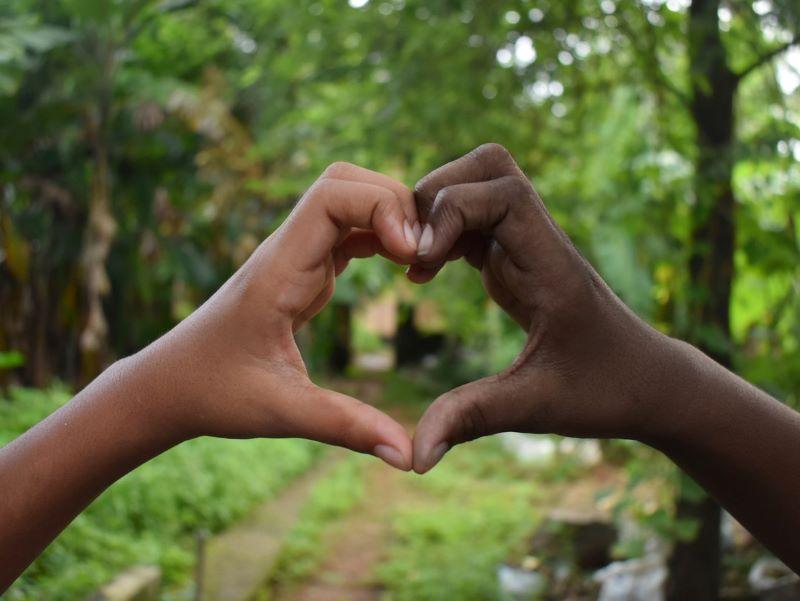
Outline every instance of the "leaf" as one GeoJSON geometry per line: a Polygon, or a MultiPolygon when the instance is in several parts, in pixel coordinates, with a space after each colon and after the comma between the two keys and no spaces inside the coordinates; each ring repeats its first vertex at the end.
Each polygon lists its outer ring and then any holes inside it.
{"type": "Polygon", "coordinates": [[[24,28],[15,30],[13,34],[21,45],[34,52],[41,53],[45,52],[57,46],[73,41],[75,38],[75,34],[67,30],[52,26],[40,26],[32,28],[24,28]]]}
{"type": "Polygon", "coordinates": [[[7,370],[19,367],[25,364],[25,357],[21,352],[14,350],[9,351],[0,351],[0,370],[7,370]]]}

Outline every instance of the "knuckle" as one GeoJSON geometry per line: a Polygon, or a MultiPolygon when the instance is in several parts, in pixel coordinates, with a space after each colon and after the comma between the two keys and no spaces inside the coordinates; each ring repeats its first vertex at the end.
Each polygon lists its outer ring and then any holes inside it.
{"type": "Polygon", "coordinates": [[[497,197],[502,199],[505,209],[520,218],[524,215],[530,216],[531,213],[536,211],[537,207],[535,193],[528,179],[523,175],[513,175],[511,176],[506,176],[498,180],[493,180],[493,186],[495,186],[495,193],[497,197]]]}
{"type": "Polygon", "coordinates": [[[493,142],[489,142],[481,145],[473,151],[474,155],[478,158],[488,160],[495,162],[499,162],[507,160],[511,156],[509,152],[505,147],[498,143],[493,142]]]}
{"type": "Polygon", "coordinates": [[[473,162],[476,170],[476,174],[483,180],[487,180],[492,179],[502,173],[508,171],[510,166],[514,163],[513,159],[510,154],[502,145],[495,143],[485,143],[476,148],[467,155],[473,162]]]}
{"type": "Polygon", "coordinates": [[[528,180],[523,175],[506,176],[496,180],[492,180],[492,185],[497,193],[501,195],[510,202],[524,204],[529,204],[530,200],[530,194],[532,189],[528,180]]]}
{"type": "Polygon", "coordinates": [[[437,191],[433,178],[429,176],[425,176],[416,183],[413,191],[415,198],[419,201],[427,202],[428,204],[432,203],[437,191]]]}
{"type": "Polygon", "coordinates": [[[353,412],[341,410],[337,412],[335,416],[330,422],[333,427],[331,431],[336,433],[337,437],[349,447],[358,447],[359,440],[361,436],[361,432],[360,421],[353,412]]]}
{"type": "Polygon", "coordinates": [[[398,183],[396,187],[389,188],[400,203],[414,203],[414,195],[411,189],[404,184],[398,183]]]}
{"type": "Polygon", "coordinates": [[[430,221],[439,223],[456,224],[463,220],[456,193],[452,188],[443,188],[436,196],[430,214],[430,221]]]}
{"type": "Polygon", "coordinates": [[[513,192],[515,197],[521,200],[529,200],[533,189],[529,180],[524,175],[517,175],[515,176],[511,176],[508,183],[509,189],[513,192]]]}
{"type": "Polygon", "coordinates": [[[310,188],[306,192],[304,196],[301,200],[301,202],[308,203],[314,203],[323,202],[331,195],[333,186],[334,185],[329,179],[322,178],[314,182],[310,188]]]}
{"type": "Polygon", "coordinates": [[[376,202],[372,209],[372,215],[370,221],[374,222],[377,221],[383,222],[391,219],[397,215],[401,211],[400,207],[396,204],[394,195],[389,191],[377,191],[376,202]]]}
{"type": "Polygon", "coordinates": [[[354,168],[354,165],[345,161],[336,161],[328,166],[323,173],[323,178],[335,178],[344,176],[352,172],[354,168]]]}
{"type": "Polygon", "coordinates": [[[434,201],[434,206],[438,208],[451,207],[455,204],[456,195],[451,187],[447,187],[440,190],[437,194],[434,201]]]}

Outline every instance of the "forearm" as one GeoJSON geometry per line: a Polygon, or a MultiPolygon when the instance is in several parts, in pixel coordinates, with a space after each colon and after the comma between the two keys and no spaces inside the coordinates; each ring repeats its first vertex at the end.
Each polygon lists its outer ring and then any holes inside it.
{"type": "Polygon", "coordinates": [[[800,414],[789,408],[722,367],[696,349],[684,343],[674,343],[670,352],[670,375],[661,395],[660,425],[651,443],[665,453],[706,489],[757,538],[796,571],[800,571],[800,543],[786,532],[800,532],[800,414]]]}
{"type": "Polygon", "coordinates": [[[160,419],[150,383],[143,382],[126,361],[113,366],[67,404],[0,451],[0,592],[6,589],[37,555],[95,498],[112,483],[134,468],[178,442],[176,438],[160,419]]]}

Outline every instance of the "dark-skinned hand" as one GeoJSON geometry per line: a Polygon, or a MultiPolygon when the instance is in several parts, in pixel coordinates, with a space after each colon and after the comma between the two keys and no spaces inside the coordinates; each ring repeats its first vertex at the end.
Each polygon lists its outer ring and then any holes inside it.
{"type": "Polygon", "coordinates": [[[419,284],[431,280],[445,261],[464,256],[470,264],[479,269],[487,292],[527,333],[527,343],[515,362],[504,372],[455,389],[438,398],[420,422],[415,438],[414,468],[421,472],[429,470],[450,446],[481,436],[509,430],[556,433],[573,436],[631,437],[643,430],[651,416],[651,407],[641,390],[643,374],[651,373],[650,357],[641,351],[665,338],[634,315],[613,293],[551,218],[535,190],[505,148],[489,143],[429,174],[416,185],[416,199],[421,220],[425,222],[418,252],[421,262],[409,268],[408,277],[419,284]]]}
{"type": "Polygon", "coordinates": [[[452,446],[484,435],[506,431],[636,439],[661,450],[693,477],[765,545],[795,570],[800,570],[800,538],[786,533],[800,531],[800,512],[795,501],[800,495],[800,414],[735,375],[692,346],[657,332],[627,308],[592,268],[550,216],[538,194],[507,151],[497,144],[487,144],[429,174],[417,184],[415,192],[420,221],[426,222],[418,247],[420,262],[409,268],[408,277],[419,284],[431,280],[445,262],[462,256],[481,273],[487,293],[527,331],[527,340],[517,359],[505,371],[445,393],[430,406],[419,423],[414,438],[414,469],[421,473],[431,469],[452,446]]]}

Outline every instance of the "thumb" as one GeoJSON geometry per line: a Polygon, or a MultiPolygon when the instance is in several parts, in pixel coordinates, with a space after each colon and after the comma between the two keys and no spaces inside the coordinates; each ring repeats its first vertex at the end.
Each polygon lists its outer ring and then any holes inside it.
{"type": "Polygon", "coordinates": [[[455,445],[488,435],[522,428],[528,421],[531,403],[524,393],[524,383],[518,373],[514,372],[505,373],[484,378],[456,388],[438,397],[429,407],[419,422],[413,440],[414,459],[413,468],[417,473],[425,473],[435,466],[446,452],[455,445]]]}
{"type": "Polygon", "coordinates": [[[383,412],[354,398],[312,384],[299,403],[299,436],[347,448],[359,452],[375,455],[390,465],[404,471],[410,470],[412,466],[412,450],[411,441],[403,426],[383,412]]]}

